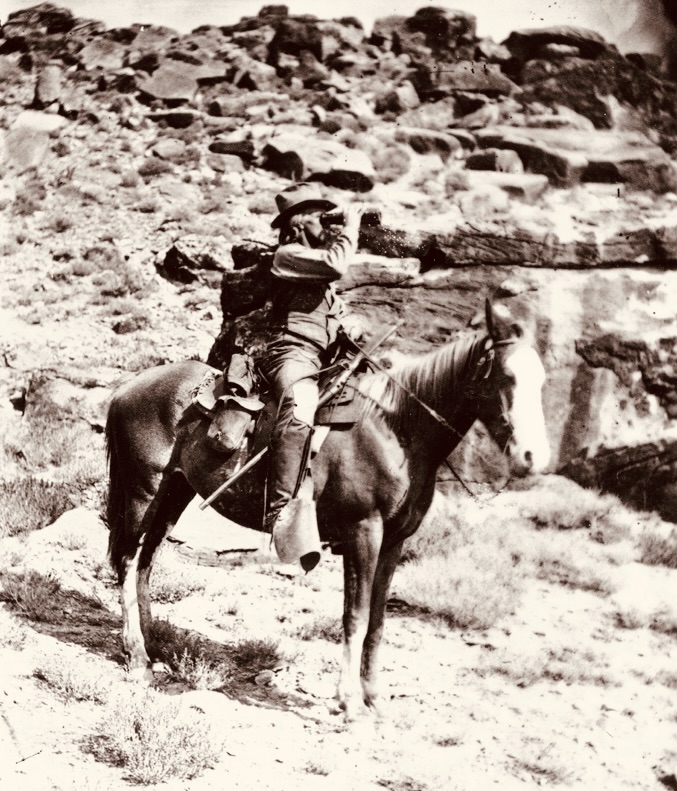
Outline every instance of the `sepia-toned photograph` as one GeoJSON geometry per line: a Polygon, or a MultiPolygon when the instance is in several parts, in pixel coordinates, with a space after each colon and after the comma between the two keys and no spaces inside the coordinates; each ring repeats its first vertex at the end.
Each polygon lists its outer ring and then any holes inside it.
{"type": "Polygon", "coordinates": [[[477,0],[440,4],[422,0],[265,3],[261,0],[0,0],[0,788],[9,791],[483,791],[489,790],[677,791],[677,3],[673,0],[477,0]]]}

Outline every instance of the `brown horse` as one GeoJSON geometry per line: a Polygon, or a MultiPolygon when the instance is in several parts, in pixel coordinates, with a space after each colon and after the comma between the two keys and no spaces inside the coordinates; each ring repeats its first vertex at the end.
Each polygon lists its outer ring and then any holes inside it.
{"type": "MultiPolygon", "coordinates": [[[[498,315],[487,301],[487,331],[468,334],[424,356],[411,359],[390,371],[366,375],[360,385],[361,416],[353,426],[332,429],[313,463],[312,477],[322,540],[342,544],[344,568],[344,653],[337,695],[349,718],[378,705],[377,660],[389,587],[405,539],[417,530],[432,501],[438,468],[478,418],[509,459],[512,475],[541,471],[548,463],[549,453],[541,402],[544,368],[521,326],[498,315]]],[[[151,622],[149,579],[155,551],[195,494],[206,497],[234,472],[246,453],[226,459],[213,451],[207,437],[208,423],[191,404],[191,393],[211,368],[199,362],[189,361],[146,370],[117,391],[111,403],[106,427],[110,477],[108,508],[110,557],[121,586],[124,649],[130,671],[153,677],[145,642],[151,622]]],[[[259,465],[213,503],[218,512],[245,526],[261,529],[265,465],[259,465]]]]}

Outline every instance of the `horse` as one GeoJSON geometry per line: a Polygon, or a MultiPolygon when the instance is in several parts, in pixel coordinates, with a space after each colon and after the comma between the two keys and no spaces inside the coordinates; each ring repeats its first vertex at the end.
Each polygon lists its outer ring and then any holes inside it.
{"type": "MultiPolygon", "coordinates": [[[[478,418],[508,460],[512,477],[544,471],[550,459],[541,395],[546,372],[527,330],[486,300],[486,329],[469,331],[437,349],[365,375],[358,384],[359,412],[355,424],[331,428],[312,464],[312,483],[322,541],[341,543],[344,569],[343,656],[336,695],[348,721],[371,710],[379,715],[378,655],[389,588],[405,539],[415,533],[432,502],[438,469],[478,418]]],[[[145,680],[152,680],[152,665],[145,645],[151,626],[149,579],[156,550],[196,493],[205,499],[243,463],[240,455],[225,459],[210,446],[208,421],[192,405],[191,395],[212,367],[194,360],[163,365],[141,372],[115,392],[109,406],[106,429],[109,475],[107,510],[110,561],[118,577],[123,618],[122,639],[129,672],[145,680]]],[[[261,464],[216,499],[211,506],[240,525],[262,530],[265,471],[261,464]]]]}

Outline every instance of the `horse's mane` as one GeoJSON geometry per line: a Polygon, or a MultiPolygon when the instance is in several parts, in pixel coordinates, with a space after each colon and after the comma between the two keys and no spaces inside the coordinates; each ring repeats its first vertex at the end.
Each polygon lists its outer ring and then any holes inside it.
{"type": "Polygon", "coordinates": [[[381,415],[394,431],[408,433],[420,428],[422,420],[430,420],[424,409],[409,393],[437,412],[445,412],[445,405],[458,402],[463,395],[461,389],[472,374],[473,363],[478,356],[477,351],[486,335],[482,333],[474,333],[459,337],[439,348],[420,356],[407,359],[395,366],[386,373],[378,373],[366,378],[359,390],[365,398],[364,415],[381,415]]]}

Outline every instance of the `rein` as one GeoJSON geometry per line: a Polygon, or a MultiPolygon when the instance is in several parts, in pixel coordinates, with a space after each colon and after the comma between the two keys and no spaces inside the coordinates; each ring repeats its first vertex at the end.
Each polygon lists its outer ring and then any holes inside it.
{"type": "MultiPolygon", "coordinates": [[[[399,381],[382,365],[364,351],[364,356],[372,365],[389,379],[409,397],[421,406],[437,423],[460,439],[465,436],[461,433],[433,408],[417,396],[414,392],[399,381]]],[[[475,384],[479,381],[485,382],[491,375],[495,358],[495,348],[499,346],[507,346],[516,343],[513,339],[500,340],[496,341],[489,337],[484,340],[484,353],[477,362],[477,369],[469,384],[475,384]],[[486,371],[481,376],[481,368],[486,364],[486,371]]],[[[446,457],[444,463],[469,496],[479,502],[479,498],[468,486],[446,457]]],[[[513,478],[510,474],[504,484],[494,493],[495,497],[504,490],[513,478]]],[[[501,395],[501,411],[508,424],[503,396],[501,395]]]]}

